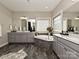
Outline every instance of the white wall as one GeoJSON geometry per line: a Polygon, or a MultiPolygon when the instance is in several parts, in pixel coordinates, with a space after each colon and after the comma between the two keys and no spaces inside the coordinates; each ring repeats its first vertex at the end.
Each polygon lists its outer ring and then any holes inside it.
{"type": "Polygon", "coordinates": [[[57,6],[52,12],[53,17],[54,16],[60,12],[61,11],[63,11],[67,9],[74,4],[78,2],[78,0],[74,0],[74,2],[71,1],[73,0],[61,0],[61,1],[57,6]]]}
{"type": "Polygon", "coordinates": [[[64,12],[63,14],[63,18],[68,19],[73,19],[78,16],[79,16],[79,12],[64,12]]]}
{"type": "Polygon", "coordinates": [[[2,36],[0,38],[0,47],[8,43],[7,34],[7,33],[9,30],[9,25],[12,24],[12,15],[10,11],[2,5],[0,3],[0,22],[2,29],[1,27],[2,31],[2,36]]]}

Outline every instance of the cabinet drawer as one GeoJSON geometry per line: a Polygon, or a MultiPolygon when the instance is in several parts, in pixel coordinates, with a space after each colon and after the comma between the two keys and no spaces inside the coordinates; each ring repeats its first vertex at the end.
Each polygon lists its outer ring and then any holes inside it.
{"type": "Polygon", "coordinates": [[[65,39],[58,37],[58,41],[59,41],[72,49],[79,53],[79,45],[76,44],[65,39]]]}
{"type": "Polygon", "coordinates": [[[55,38],[57,37],[54,37],[54,41],[55,39],[54,44],[54,51],[56,52],[60,59],[79,59],[79,45],[76,44],[72,42],[68,41],[65,39],[59,37],[55,38]]]}

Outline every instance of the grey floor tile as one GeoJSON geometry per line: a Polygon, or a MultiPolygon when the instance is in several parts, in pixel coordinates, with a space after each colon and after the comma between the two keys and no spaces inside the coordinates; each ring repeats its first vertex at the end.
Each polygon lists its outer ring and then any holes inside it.
{"type": "Polygon", "coordinates": [[[53,52],[51,48],[47,50],[46,48],[42,48],[34,45],[35,44],[12,44],[8,45],[2,48],[0,48],[0,59],[13,59],[11,58],[16,59],[57,59],[53,52]]]}

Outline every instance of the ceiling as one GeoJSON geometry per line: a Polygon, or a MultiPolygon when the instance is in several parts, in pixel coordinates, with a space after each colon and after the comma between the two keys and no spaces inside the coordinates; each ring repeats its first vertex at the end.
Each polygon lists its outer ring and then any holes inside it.
{"type": "Polygon", "coordinates": [[[27,11],[51,11],[58,5],[61,0],[0,0],[1,5],[2,4],[9,9],[13,11],[24,11],[22,12],[27,11]]]}
{"type": "Polygon", "coordinates": [[[64,12],[79,12],[79,2],[73,5],[64,12]]]}

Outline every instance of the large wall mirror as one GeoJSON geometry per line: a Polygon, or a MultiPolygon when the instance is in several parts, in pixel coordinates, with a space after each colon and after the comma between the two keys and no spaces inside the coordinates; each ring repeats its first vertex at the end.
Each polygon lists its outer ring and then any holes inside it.
{"type": "Polygon", "coordinates": [[[23,31],[27,31],[34,32],[35,30],[35,20],[37,19],[33,18],[27,17],[29,18],[21,19],[21,30],[23,31]]]}
{"type": "Polygon", "coordinates": [[[50,23],[49,25],[50,19],[51,18],[43,17],[25,17],[21,18],[21,31],[27,31],[34,32],[43,33],[47,33],[47,27],[49,27],[50,23]]]}
{"type": "Polygon", "coordinates": [[[64,11],[63,16],[63,31],[71,32],[75,33],[79,33],[79,2],[77,2],[77,3],[73,5],[64,11]]]}

